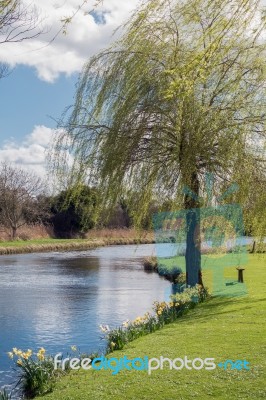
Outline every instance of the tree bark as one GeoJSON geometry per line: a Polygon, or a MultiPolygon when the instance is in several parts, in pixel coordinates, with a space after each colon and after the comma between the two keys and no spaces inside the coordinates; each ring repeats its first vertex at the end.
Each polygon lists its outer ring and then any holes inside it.
{"type": "Polygon", "coordinates": [[[12,240],[16,239],[17,233],[17,227],[12,226],[12,240]]]}
{"type": "Polygon", "coordinates": [[[185,256],[186,264],[186,279],[187,285],[192,287],[197,284],[201,284],[203,286],[201,267],[201,250],[200,227],[200,210],[198,196],[199,198],[199,181],[196,171],[191,175],[190,184],[190,188],[193,192],[195,196],[195,199],[188,194],[185,195],[185,209],[187,210],[186,215],[186,252],[185,256]]]}
{"type": "Polygon", "coordinates": [[[251,251],[252,255],[253,254],[255,253],[256,245],[256,241],[253,241],[253,245],[251,251]]]}

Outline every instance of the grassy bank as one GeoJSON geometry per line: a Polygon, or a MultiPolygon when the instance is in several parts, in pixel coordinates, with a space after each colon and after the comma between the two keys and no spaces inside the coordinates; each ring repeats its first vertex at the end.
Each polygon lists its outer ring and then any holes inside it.
{"type": "Polygon", "coordinates": [[[152,233],[146,232],[141,234],[133,230],[125,230],[121,229],[119,230],[109,230],[91,231],[86,239],[60,239],[46,238],[26,240],[4,241],[0,242],[0,255],[29,253],[38,252],[59,251],[86,250],[92,248],[109,245],[143,244],[149,243],[153,243],[154,239],[152,233]]]}
{"type": "MultiPolygon", "coordinates": [[[[112,356],[119,358],[125,355],[130,359],[147,356],[152,357],[158,357],[162,356],[172,358],[188,356],[190,359],[211,357],[215,358],[216,363],[229,359],[234,360],[241,359],[250,362],[250,371],[226,371],[218,368],[213,371],[199,370],[189,371],[185,369],[179,371],[159,370],[155,371],[149,376],[147,372],[129,371],[123,371],[114,377],[110,371],[79,371],[66,376],[59,381],[54,392],[41,398],[45,400],[77,400],[81,399],[90,400],[97,398],[102,400],[113,399],[132,399],[150,400],[179,399],[183,400],[196,399],[208,399],[232,400],[237,399],[252,400],[265,398],[265,305],[266,259],[265,255],[250,255],[244,277],[249,293],[243,297],[229,298],[218,297],[200,305],[176,322],[154,333],[130,343],[123,351],[115,351],[112,356]]],[[[204,278],[208,285],[211,281],[211,275],[207,272],[204,278]]]]}

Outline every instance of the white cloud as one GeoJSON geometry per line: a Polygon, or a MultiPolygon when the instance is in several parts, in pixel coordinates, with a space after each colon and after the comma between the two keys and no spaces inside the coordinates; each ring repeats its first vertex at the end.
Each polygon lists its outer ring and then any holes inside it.
{"type": "Polygon", "coordinates": [[[47,147],[49,144],[51,140],[55,130],[42,125],[40,126],[35,126],[33,132],[26,137],[26,143],[31,144],[29,145],[36,144],[47,147]]]}
{"type": "Polygon", "coordinates": [[[23,142],[19,143],[14,140],[5,142],[2,148],[0,148],[0,162],[6,161],[16,165],[30,171],[35,173],[43,178],[45,177],[46,173],[45,163],[46,161],[46,151],[51,139],[55,132],[55,130],[42,125],[40,126],[35,126],[33,132],[26,136],[23,142]]]}
{"type": "MultiPolygon", "coordinates": [[[[103,0],[103,5],[96,7],[94,17],[87,12],[92,10],[96,0],[88,0],[83,8],[75,16],[71,24],[69,24],[67,31],[67,35],[59,34],[52,43],[49,43],[59,31],[62,26],[61,18],[73,15],[84,0],[46,0],[42,2],[39,0],[21,0],[27,5],[36,5],[39,15],[43,20],[43,25],[47,27],[48,32],[34,39],[25,41],[18,43],[0,43],[0,59],[13,66],[21,64],[33,67],[37,70],[39,78],[52,83],[61,73],[69,75],[80,70],[89,57],[108,46],[113,39],[112,35],[115,29],[130,17],[130,13],[139,5],[139,0],[103,0]],[[99,15],[98,24],[95,15],[99,15]]],[[[266,5],[266,0],[261,0],[262,5],[266,5]]]]}
{"type": "Polygon", "coordinates": [[[113,40],[112,35],[113,31],[129,17],[130,13],[138,4],[138,0],[104,0],[102,5],[96,9],[99,16],[104,18],[105,23],[97,23],[96,18],[91,15],[84,12],[92,9],[96,0],[89,0],[84,8],[78,12],[71,23],[68,27],[66,35],[59,34],[53,42],[48,44],[59,30],[62,26],[61,19],[67,16],[71,16],[77,9],[82,0],[47,0],[42,3],[37,0],[21,0],[26,4],[35,4],[39,14],[49,31],[37,38],[28,40],[18,43],[2,43],[0,46],[0,59],[13,66],[21,64],[36,68],[39,77],[46,81],[52,82],[58,77],[60,73],[71,74],[80,70],[87,59],[91,56],[107,46],[113,40]]]}

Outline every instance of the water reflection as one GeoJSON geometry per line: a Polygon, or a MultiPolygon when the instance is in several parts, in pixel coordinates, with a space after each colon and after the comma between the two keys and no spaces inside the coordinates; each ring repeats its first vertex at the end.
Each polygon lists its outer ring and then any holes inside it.
{"type": "Polygon", "coordinates": [[[154,245],[140,245],[138,246],[118,246],[80,252],[19,255],[0,257],[0,370],[5,371],[0,377],[0,383],[6,383],[10,363],[5,353],[14,347],[37,349],[42,346],[46,348],[49,353],[67,352],[72,344],[78,345],[81,351],[88,352],[105,348],[98,328],[100,324],[118,325],[128,318],[134,318],[150,309],[154,300],[163,300],[170,285],[156,274],[145,274],[142,267],[142,257],[154,254],[154,245]]]}

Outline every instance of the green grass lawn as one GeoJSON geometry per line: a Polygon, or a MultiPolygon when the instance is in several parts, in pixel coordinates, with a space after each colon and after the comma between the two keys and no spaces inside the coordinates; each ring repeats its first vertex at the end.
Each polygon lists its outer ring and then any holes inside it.
{"type": "MultiPolygon", "coordinates": [[[[141,338],[127,345],[123,351],[114,352],[112,356],[119,358],[125,355],[130,359],[146,356],[159,358],[161,355],[173,359],[187,355],[190,359],[211,357],[215,358],[216,363],[230,359],[234,361],[240,359],[250,362],[250,371],[242,370],[225,371],[218,368],[212,371],[189,371],[185,369],[180,371],[163,369],[155,371],[150,375],[145,371],[123,371],[113,377],[110,371],[80,371],[74,372],[60,379],[53,393],[42,397],[44,400],[119,399],[161,400],[166,399],[217,399],[226,400],[240,399],[253,400],[266,398],[265,383],[265,359],[266,355],[265,334],[265,302],[266,260],[265,255],[250,255],[248,265],[245,271],[244,278],[248,288],[248,294],[242,297],[229,298],[218,297],[201,304],[174,323],[157,332],[141,338]]],[[[207,275],[204,279],[210,282],[211,276],[207,275]]]]}
{"type": "Polygon", "coordinates": [[[22,253],[27,253],[43,251],[70,250],[83,250],[96,247],[110,245],[140,244],[153,243],[154,239],[152,234],[148,232],[140,236],[137,231],[118,229],[111,230],[105,229],[107,230],[96,230],[91,232],[87,238],[83,239],[59,239],[47,238],[24,240],[4,241],[0,241],[0,255],[22,253]]]}
{"type": "Polygon", "coordinates": [[[47,238],[44,238],[40,239],[35,239],[23,241],[23,240],[6,241],[0,242],[0,247],[25,247],[33,245],[48,245],[70,243],[83,242],[87,240],[85,239],[59,239],[47,238]]]}

